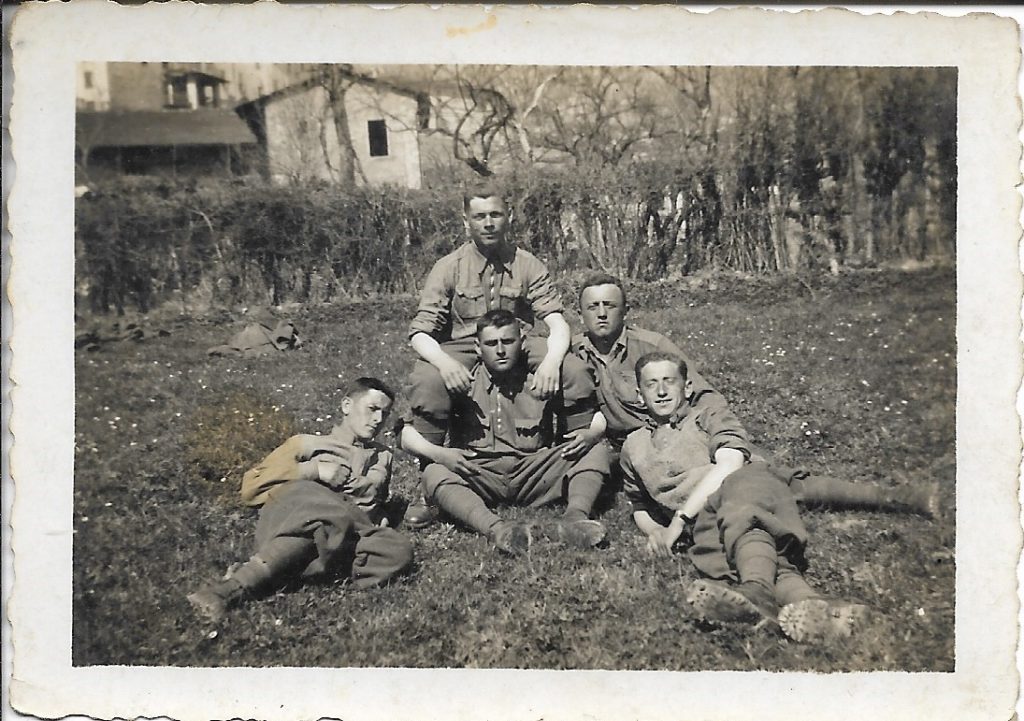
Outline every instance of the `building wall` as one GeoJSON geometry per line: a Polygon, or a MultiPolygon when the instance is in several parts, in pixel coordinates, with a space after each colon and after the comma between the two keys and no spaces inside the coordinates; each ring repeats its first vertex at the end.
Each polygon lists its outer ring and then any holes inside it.
{"type": "Polygon", "coordinates": [[[110,110],[137,111],[163,109],[167,101],[163,63],[140,63],[112,62],[106,64],[109,83],[110,110]]]}
{"type": "Polygon", "coordinates": [[[110,90],[106,62],[79,62],[76,69],[76,110],[93,111],[104,111],[109,109],[110,101],[110,90]]]}
{"type": "Polygon", "coordinates": [[[346,93],[346,106],[354,149],[368,184],[373,185],[391,184],[409,188],[419,188],[421,184],[420,159],[416,123],[416,101],[405,96],[389,93],[381,93],[366,85],[355,85],[346,93]],[[373,120],[384,120],[387,128],[388,156],[371,157],[368,123],[373,120]]]}
{"type": "Polygon", "coordinates": [[[276,182],[300,182],[314,180],[337,182],[337,140],[328,106],[326,91],[321,88],[313,88],[304,92],[292,94],[269,102],[266,107],[265,118],[268,170],[271,178],[276,182]]]}
{"type": "MultiPolygon", "coordinates": [[[[346,94],[346,106],[353,149],[360,169],[356,173],[356,182],[377,185],[388,184],[419,189],[421,182],[419,148],[416,127],[416,103],[412,99],[389,93],[381,93],[362,85],[355,85],[346,94]],[[384,120],[387,127],[388,152],[387,156],[371,157],[368,124],[370,120],[384,120]]],[[[265,117],[268,168],[271,178],[276,182],[319,180],[340,183],[339,162],[340,155],[333,115],[325,89],[317,87],[270,101],[267,105],[265,117]]]]}

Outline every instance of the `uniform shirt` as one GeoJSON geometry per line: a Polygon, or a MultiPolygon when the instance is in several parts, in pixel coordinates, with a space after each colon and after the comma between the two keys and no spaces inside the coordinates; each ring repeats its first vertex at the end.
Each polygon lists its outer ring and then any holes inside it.
{"type": "Polygon", "coordinates": [[[635,374],[635,362],[646,354],[657,351],[666,352],[680,357],[688,366],[688,378],[692,383],[692,394],[688,400],[692,407],[727,407],[727,402],[697,371],[689,356],[665,336],[652,331],[626,325],[606,358],[600,355],[586,334],[577,334],[572,341],[570,350],[589,367],[594,378],[599,405],[608,423],[607,435],[611,440],[620,442],[633,431],[644,426],[649,415],[642,402],[635,374]]]}
{"type": "Polygon", "coordinates": [[[563,312],[562,303],[543,264],[532,254],[509,244],[501,258],[494,264],[479,251],[474,242],[468,241],[453,252],[437,261],[425,280],[417,312],[410,325],[409,336],[423,331],[439,342],[462,339],[476,334],[476,321],[489,310],[500,308],[511,311],[528,326],[550,314],[563,312]]]}
{"type": "Polygon", "coordinates": [[[681,414],[662,424],[649,422],[629,435],[623,445],[620,461],[623,472],[624,490],[635,511],[645,511],[658,515],[662,509],[678,510],[695,486],[714,465],[715,452],[721,448],[739,449],[749,461],[750,449],[745,430],[728,408],[720,406],[708,406],[701,409],[684,407],[681,414]],[[682,473],[682,479],[671,481],[670,477],[682,473]]]}
{"type": "Polygon", "coordinates": [[[530,389],[533,376],[520,358],[520,363],[501,378],[494,377],[482,363],[475,366],[470,394],[454,396],[449,430],[451,447],[471,449],[486,455],[525,455],[555,445],[566,432],[589,425],[596,407],[593,384],[587,374],[581,370],[576,377],[569,378],[563,366],[562,391],[547,400],[539,399],[530,389]]]}
{"type": "Polygon", "coordinates": [[[288,482],[298,480],[319,482],[347,496],[357,505],[373,517],[380,512],[387,498],[391,472],[392,453],[387,448],[373,441],[360,441],[345,426],[336,426],[329,436],[302,434],[292,436],[243,476],[241,491],[242,502],[257,507],[273,497],[274,492],[288,482]]]}

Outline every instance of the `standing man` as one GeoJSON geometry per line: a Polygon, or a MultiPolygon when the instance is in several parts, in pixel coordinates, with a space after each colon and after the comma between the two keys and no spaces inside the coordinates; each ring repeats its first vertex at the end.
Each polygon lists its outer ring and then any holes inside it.
{"type": "MultiPolygon", "coordinates": [[[[734,419],[725,400],[695,369],[690,357],[662,334],[625,324],[628,307],[626,293],[620,280],[608,274],[594,273],[584,280],[579,297],[580,310],[586,331],[572,338],[573,353],[586,364],[595,380],[599,405],[607,423],[606,436],[617,453],[630,433],[647,425],[648,411],[641,396],[635,371],[636,362],[645,355],[656,352],[667,353],[683,361],[689,370],[685,394],[686,405],[695,413],[734,419]]],[[[937,512],[937,493],[934,483],[921,488],[890,487],[864,482],[853,482],[782,467],[772,461],[766,451],[752,446],[756,458],[771,463],[777,473],[788,477],[791,492],[802,505],[906,512],[934,516],[937,512]]],[[[678,483],[683,477],[676,474],[669,479],[678,483]]],[[[613,458],[613,469],[619,464],[613,458]]]]}
{"type": "MultiPolygon", "coordinates": [[[[471,369],[477,360],[474,342],[477,321],[489,310],[502,309],[510,312],[529,329],[540,318],[550,330],[546,344],[536,336],[523,342],[528,365],[534,370],[531,389],[541,398],[549,398],[559,389],[561,367],[569,347],[571,331],[563,315],[562,303],[545,267],[535,256],[511,243],[507,236],[512,214],[503,191],[491,184],[467,188],[464,197],[465,226],[470,240],[435,263],[425,281],[418,308],[409,328],[410,343],[419,357],[408,379],[411,409],[421,420],[421,431],[429,442],[440,443],[447,428],[451,409],[451,395],[467,395],[471,385],[471,369]]],[[[413,503],[406,512],[405,523],[414,528],[425,527],[433,519],[432,508],[413,503]]],[[[574,357],[569,366],[581,369],[574,357]]]]}
{"type": "Polygon", "coordinates": [[[530,372],[523,350],[523,333],[518,318],[508,310],[494,309],[478,319],[475,343],[481,361],[469,376],[469,393],[452,394],[447,447],[431,440],[424,431],[433,431],[433,419],[425,418],[421,409],[412,408],[412,422],[402,429],[401,446],[424,461],[422,478],[427,501],[435,503],[451,516],[480,533],[488,536],[499,550],[518,556],[530,549],[530,527],[523,522],[502,520],[491,508],[501,503],[535,507],[563,500],[568,507],[556,527],[558,540],[567,545],[584,548],[599,544],[606,534],[602,523],[589,518],[592,506],[609,474],[608,447],[601,441],[605,418],[597,411],[593,386],[584,368],[574,373],[565,368],[560,392],[541,399],[535,374],[530,372]]]}

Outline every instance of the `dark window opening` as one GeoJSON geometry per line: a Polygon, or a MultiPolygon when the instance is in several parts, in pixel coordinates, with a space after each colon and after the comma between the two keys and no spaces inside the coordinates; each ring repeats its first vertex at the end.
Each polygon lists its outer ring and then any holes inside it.
{"type": "Polygon", "coordinates": [[[93,87],[93,75],[91,71],[84,71],[83,80],[85,88],[90,89],[93,87]]]}
{"type": "Polygon", "coordinates": [[[367,122],[368,130],[370,154],[371,157],[387,156],[389,153],[387,131],[385,120],[372,120],[367,122]]]}

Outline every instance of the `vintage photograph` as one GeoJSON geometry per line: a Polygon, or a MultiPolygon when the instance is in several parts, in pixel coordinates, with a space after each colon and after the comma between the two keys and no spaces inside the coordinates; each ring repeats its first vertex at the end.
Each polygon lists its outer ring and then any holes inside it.
{"type": "Polygon", "coordinates": [[[605,670],[953,671],[955,622],[957,69],[952,67],[454,65],[162,62],[78,62],[75,109],[75,431],[72,661],[74,665],[375,667],[605,670]]]}
{"type": "Polygon", "coordinates": [[[85,1],[23,5],[13,21],[7,219],[10,240],[10,559],[5,569],[12,708],[35,717],[499,721],[974,719],[1009,718],[1017,701],[1020,421],[1015,405],[1024,372],[1021,338],[1019,26],[997,14],[774,9],[424,6],[151,3],[136,7],[85,1]]]}

